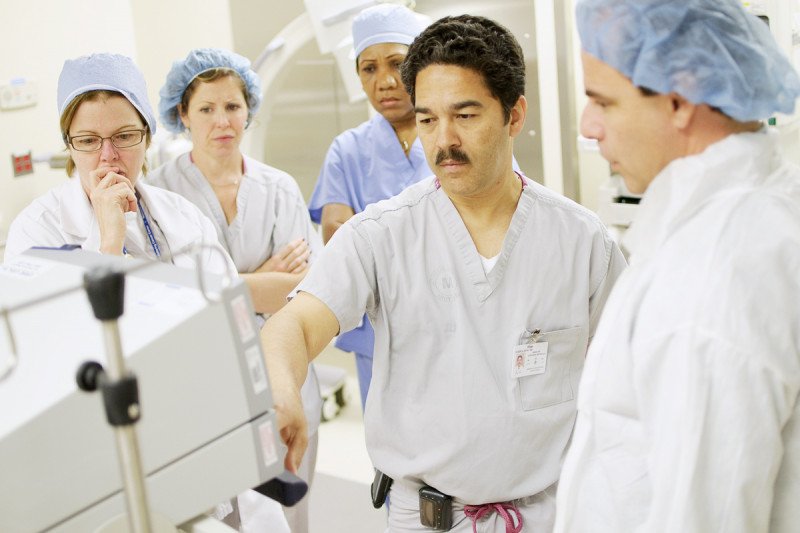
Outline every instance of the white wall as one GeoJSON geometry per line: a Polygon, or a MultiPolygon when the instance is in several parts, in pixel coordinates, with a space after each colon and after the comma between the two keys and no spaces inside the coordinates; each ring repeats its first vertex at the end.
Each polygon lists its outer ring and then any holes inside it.
{"type": "Polygon", "coordinates": [[[190,50],[201,47],[213,47],[233,49],[234,43],[229,4],[228,0],[130,0],[132,11],[136,49],[136,61],[144,73],[148,84],[148,93],[155,112],[158,104],[158,93],[174,60],[184,59],[190,50]]]}
{"type": "MultiPolygon", "coordinates": [[[[598,149],[587,149],[587,145],[578,145],[579,184],[581,204],[594,211],[598,211],[598,189],[607,182],[611,174],[609,165],[600,154],[598,149]]],[[[573,48],[572,46],[575,79],[574,90],[576,129],[579,134],[582,114],[587,102],[583,80],[583,72],[581,60],[581,49],[580,40],[574,18],[574,0],[564,0],[569,2],[568,12],[571,16],[571,24],[574,29],[572,36],[573,40],[573,48]]]]}
{"type": "MultiPolygon", "coordinates": [[[[61,150],[63,146],[59,133],[56,103],[56,83],[64,59],[77,56],[101,49],[131,55],[134,51],[133,26],[129,3],[125,1],[112,2],[97,0],[69,1],[48,0],[33,2],[14,2],[13,7],[5,6],[2,10],[4,16],[0,17],[0,83],[5,84],[16,77],[34,81],[38,88],[38,104],[32,107],[0,112],[0,240],[4,239],[8,225],[17,212],[35,197],[65,179],[64,172],[51,170],[45,165],[36,165],[34,174],[14,178],[10,159],[12,152],[32,151],[34,155],[61,150]]],[[[11,0],[2,0],[2,4],[11,4],[11,0]]]]}
{"type": "Polygon", "coordinates": [[[154,110],[158,104],[157,93],[173,60],[184,57],[190,49],[201,46],[232,48],[233,41],[228,0],[205,0],[201,2],[185,0],[39,0],[25,2],[0,1],[0,84],[7,84],[11,79],[24,78],[35,81],[38,88],[38,102],[35,106],[17,110],[0,111],[0,244],[4,241],[9,224],[16,214],[36,197],[67,179],[63,169],[52,170],[45,164],[36,164],[32,174],[14,179],[11,163],[11,153],[32,151],[34,156],[64,150],[59,131],[56,103],[57,80],[64,60],[93,52],[113,52],[131,56],[143,70],[154,110]]]}

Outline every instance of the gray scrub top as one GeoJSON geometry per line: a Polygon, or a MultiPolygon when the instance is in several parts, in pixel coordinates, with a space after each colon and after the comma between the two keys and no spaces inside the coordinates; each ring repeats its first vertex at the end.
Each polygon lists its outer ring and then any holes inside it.
{"type": "MultiPolygon", "coordinates": [[[[147,181],[151,184],[175,192],[192,202],[210,219],[216,229],[220,243],[231,256],[238,272],[252,272],[288,243],[300,237],[305,238],[311,251],[310,263],[318,257],[322,248],[322,241],[311,222],[299,186],[289,174],[244,155],[244,176],[239,186],[236,217],[228,224],[218,198],[198,167],[192,163],[188,152],[148,174],[147,181]]],[[[322,403],[315,371],[310,364],[308,377],[302,389],[305,411],[309,424],[309,434],[313,434],[319,426],[322,403]]],[[[261,317],[259,325],[264,324],[261,317]]]]}
{"type": "Polygon", "coordinates": [[[433,177],[410,187],[396,197],[372,205],[340,227],[298,289],[317,296],[334,312],[343,331],[357,325],[365,309],[375,329],[376,341],[372,382],[365,413],[366,441],[374,465],[391,477],[423,482],[472,504],[506,501],[538,493],[555,482],[576,415],[575,395],[588,343],[610,289],[626,263],[595,214],[527,179],[496,264],[487,276],[477,250],[454,205],[433,177]],[[548,342],[546,369],[542,374],[513,378],[514,347],[529,340],[527,332],[540,331],[538,342],[548,342]]]}
{"type": "Polygon", "coordinates": [[[213,190],[187,153],[151,172],[147,178],[148,183],[176,192],[198,206],[214,223],[221,243],[230,254],[239,272],[252,272],[288,243],[299,237],[305,238],[311,250],[311,262],[315,259],[322,247],[321,239],[310,221],[304,200],[297,184],[289,174],[248,157],[244,155],[244,177],[239,186],[236,217],[228,224],[221,206],[213,190]]]}

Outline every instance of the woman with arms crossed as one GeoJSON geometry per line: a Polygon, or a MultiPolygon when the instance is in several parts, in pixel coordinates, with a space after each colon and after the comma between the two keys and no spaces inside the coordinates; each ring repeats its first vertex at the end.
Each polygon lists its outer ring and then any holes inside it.
{"type": "MultiPolygon", "coordinates": [[[[220,242],[232,257],[238,271],[249,286],[261,326],[265,315],[282,308],[288,294],[304,276],[310,259],[320,252],[322,244],[309,219],[300,190],[293,178],[286,173],[243,155],[239,147],[245,130],[261,103],[260,81],[246,58],[225,50],[208,48],[192,50],[184,60],[175,61],[160,92],[159,115],[166,128],[176,134],[188,130],[193,149],[154,171],[149,179],[152,184],[177,192],[198,206],[214,223],[220,242]]],[[[320,423],[321,399],[313,366],[302,390],[312,443],[297,474],[310,484],[316,459],[316,429],[320,423]]],[[[253,491],[238,496],[243,529],[262,528],[266,525],[257,518],[271,503],[253,491]]],[[[286,509],[292,531],[301,533],[307,529],[307,497],[291,509],[286,509]]]]}

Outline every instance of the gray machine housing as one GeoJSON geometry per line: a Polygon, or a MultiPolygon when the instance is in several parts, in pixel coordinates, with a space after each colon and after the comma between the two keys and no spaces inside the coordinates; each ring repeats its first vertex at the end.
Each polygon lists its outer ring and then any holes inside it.
{"type": "MultiPolygon", "coordinates": [[[[138,376],[142,417],[137,427],[150,509],[177,525],[190,520],[248,488],[258,486],[283,472],[283,456],[254,311],[246,285],[238,279],[225,287],[222,277],[204,274],[205,284],[215,301],[207,301],[198,287],[197,272],[160,263],[152,263],[126,275],[125,313],[118,324],[128,368],[138,376]]],[[[0,413],[36,404],[14,422],[0,423],[0,532],[37,531],[90,532],[126,510],[112,427],[107,423],[100,394],[81,392],[75,385],[75,371],[82,360],[92,359],[105,364],[100,324],[94,317],[83,289],[10,314],[10,320],[20,359],[14,372],[0,384],[0,413]]],[[[128,270],[143,263],[82,251],[31,250],[14,261],[0,266],[0,308],[12,309],[25,301],[79,285],[85,270],[102,265],[128,270]]],[[[9,356],[11,341],[6,333],[0,334],[0,361],[9,356]]]]}

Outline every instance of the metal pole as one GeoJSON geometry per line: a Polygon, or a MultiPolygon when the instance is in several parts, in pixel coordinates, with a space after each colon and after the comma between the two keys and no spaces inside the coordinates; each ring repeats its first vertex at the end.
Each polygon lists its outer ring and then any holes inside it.
{"type": "MultiPolygon", "coordinates": [[[[114,427],[116,443],[126,499],[129,523],[132,533],[150,533],[152,529],[150,521],[150,513],[146,493],[136,430],[134,424],[114,427]]],[[[111,382],[116,381],[126,376],[127,372],[120,339],[118,320],[102,320],[105,345],[108,358],[106,371],[111,382]]],[[[128,408],[138,410],[139,406],[134,404],[128,408]]],[[[138,419],[138,413],[129,413],[133,417],[138,419]]]]}
{"type": "Polygon", "coordinates": [[[125,274],[103,266],[84,273],[87,295],[96,318],[101,322],[107,356],[107,369],[103,370],[101,387],[107,418],[114,430],[126,500],[130,530],[135,533],[150,533],[152,529],[135,426],[140,417],[140,407],[138,397],[138,385],[134,376],[127,371],[121,343],[118,320],[124,313],[125,274]]]}

